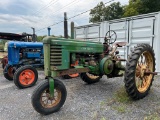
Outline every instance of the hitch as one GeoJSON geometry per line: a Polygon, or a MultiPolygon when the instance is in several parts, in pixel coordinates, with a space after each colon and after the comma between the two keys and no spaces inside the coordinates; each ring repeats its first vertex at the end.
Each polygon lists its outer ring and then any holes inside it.
{"type": "Polygon", "coordinates": [[[147,71],[145,72],[144,73],[144,74],[149,75],[151,74],[156,75],[159,73],[157,72],[153,72],[147,71]]]}

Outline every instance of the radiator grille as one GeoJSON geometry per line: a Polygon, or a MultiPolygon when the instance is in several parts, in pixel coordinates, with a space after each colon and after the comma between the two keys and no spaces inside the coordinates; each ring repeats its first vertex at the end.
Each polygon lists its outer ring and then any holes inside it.
{"type": "Polygon", "coordinates": [[[58,45],[51,45],[50,50],[50,65],[53,66],[61,66],[62,64],[62,46],[58,45]]]}

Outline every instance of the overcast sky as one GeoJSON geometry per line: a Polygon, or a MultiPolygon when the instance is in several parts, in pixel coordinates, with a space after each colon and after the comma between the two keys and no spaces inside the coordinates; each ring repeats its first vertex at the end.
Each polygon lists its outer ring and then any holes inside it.
{"type": "MultiPolygon", "coordinates": [[[[51,34],[58,35],[63,35],[63,23],[62,23],[55,25],[53,25],[57,23],[64,20],[64,12],[67,12],[67,17],[69,18],[74,16],[87,10],[91,9],[97,5],[100,1],[102,1],[105,3],[111,0],[38,0],[0,0],[0,32],[4,32],[21,33],[23,32],[32,33],[32,31],[31,27],[34,27],[37,35],[47,35],[47,27],[51,25],[51,34]]],[[[89,12],[83,14],[68,21],[68,25],[70,26],[70,22],[73,21],[75,22],[75,26],[77,26],[89,24],[89,12]]],[[[114,2],[118,2],[119,1],[122,5],[124,4],[128,4],[128,0],[114,0],[114,2]]]]}

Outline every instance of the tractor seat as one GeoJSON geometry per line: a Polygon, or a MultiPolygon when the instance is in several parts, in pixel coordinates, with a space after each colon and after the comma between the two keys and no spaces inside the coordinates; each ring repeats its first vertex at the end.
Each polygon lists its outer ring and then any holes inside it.
{"type": "Polygon", "coordinates": [[[126,46],[127,42],[116,42],[112,45],[119,47],[126,46]]]}

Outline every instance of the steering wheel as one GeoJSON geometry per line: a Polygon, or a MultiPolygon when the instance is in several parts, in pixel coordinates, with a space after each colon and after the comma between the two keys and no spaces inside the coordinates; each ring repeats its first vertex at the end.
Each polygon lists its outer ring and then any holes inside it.
{"type": "Polygon", "coordinates": [[[109,44],[113,44],[116,40],[117,39],[117,35],[115,31],[111,30],[110,30],[106,33],[105,38],[105,42],[108,42],[109,44]]]}

